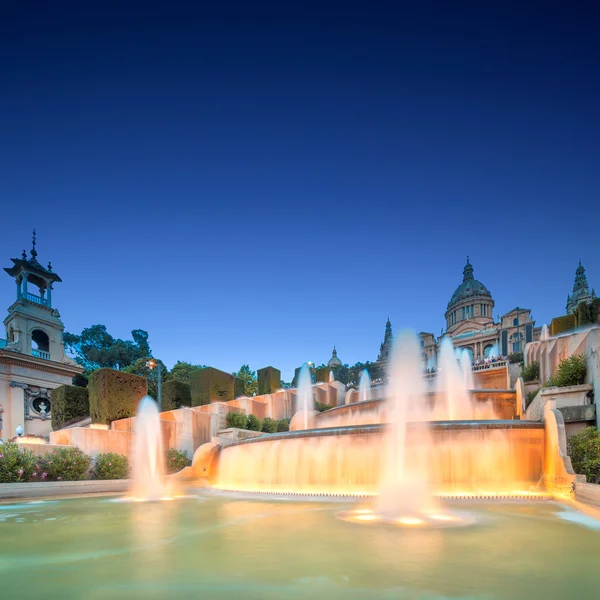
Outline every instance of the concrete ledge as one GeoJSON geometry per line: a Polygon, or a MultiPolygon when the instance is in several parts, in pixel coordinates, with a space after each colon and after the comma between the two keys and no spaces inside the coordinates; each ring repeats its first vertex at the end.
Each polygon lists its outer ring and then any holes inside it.
{"type": "Polygon", "coordinates": [[[0,484],[0,499],[27,499],[54,496],[60,496],[77,495],[97,493],[111,493],[118,494],[122,493],[128,489],[130,484],[129,480],[87,480],[85,481],[35,482],[25,483],[8,483],[0,484]]]}
{"type": "Polygon", "coordinates": [[[600,485],[596,484],[580,482],[575,482],[575,495],[577,500],[596,508],[600,508],[600,485]]]}
{"type": "Polygon", "coordinates": [[[579,406],[571,406],[559,407],[558,410],[562,413],[565,423],[584,422],[589,422],[589,426],[595,424],[596,416],[596,407],[592,404],[579,406]]]}

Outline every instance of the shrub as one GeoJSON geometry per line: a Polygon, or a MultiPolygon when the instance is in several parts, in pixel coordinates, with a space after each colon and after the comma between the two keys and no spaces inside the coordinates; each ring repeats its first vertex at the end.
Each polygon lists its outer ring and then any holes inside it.
{"type": "Polygon", "coordinates": [[[178,409],[184,406],[191,406],[191,399],[190,386],[183,382],[173,379],[164,383],[162,387],[162,410],[166,411],[178,409]]]}
{"type": "Polygon", "coordinates": [[[331,406],[319,402],[315,402],[315,410],[319,412],[323,412],[332,408],[331,406]]]}
{"type": "Polygon", "coordinates": [[[88,474],[91,458],[78,448],[72,447],[58,448],[43,457],[38,463],[37,468],[37,472],[41,473],[41,478],[47,478],[43,475],[46,474],[48,480],[78,481],[85,479],[88,474]]]}
{"type": "Polygon", "coordinates": [[[260,419],[251,413],[249,416],[248,414],[246,425],[246,429],[254,431],[261,431],[262,425],[262,423],[260,419]]]}
{"type": "Polygon", "coordinates": [[[577,474],[584,474],[588,482],[595,483],[600,483],[600,434],[595,427],[588,427],[584,431],[572,436],[568,440],[568,453],[571,459],[573,468],[577,474]]]}
{"type": "Polygon", "coordinates": [[[526,409],[532,403],[535,397],[539,391],[539,388],[535,390],[529,391],[526,396],[526,409]]]}
{"type": "Polygon", "coordinates": [[[277,430],[277,421],[269,417],[267,417],[263,420],[262,425],[262,431],[266,433],[275,433],[277,430]]]}
{"type": "Polygon", "coordinates": [[[539,379],[539,362],[535,361],[530,364],[522,368],[521,375],[524,382],[534,381],[539,379]]]}
{"type": "Polygon", "coordinates": [[[166,470],[169,475],[180,471],[184,468],[191,465],[191,460],[189,459],[186,451],[180,450],[174,448],[170,448],[166,450],[165,456],[166,470]]]}
{"type": "Polygon", "coordinates": [[[95,371],[90,375],[88,388],[89,396],[90,415],[94,423],[108,424],[112,421],[134,416],[139,402],[147,393],[147,380],[139,376],[107,368],[103,368],[95,371]]]}
{"type": "Polygon", "coordinates": [[[104,453],[98,455],[94,462],[94,466],[92,470],[92,478],[100,480],[127,479],[130,471],[129,462],[127,456],[116,453],[104,453]]]}
{"type": "Polygon", "coordinates": [[[12,483],[28,481],[35,471],[35,457],[31,451],[21,447],[18,444],[11,442],[0,443],[0,483],[12,483]]]}
{"type": "Polygon", "coordinates": [[[289,429],[290,419],[288,419],[284,418],[277,421],[277,432],[285,432],[289,431],[289,429]]]}
{"type": "Polygon", "coordinates": [[[546,387],[563,387],[583,384],[587,373],[587,366],[585,357],[582,355],[573,355],[561,361],[554,376],[546,381],[546,387]]]}
{"type": "Polygon", "coordinates": [[[90,416],[89,394],[87,388],[68,385],[61,385],[52,392],[52,406],[51,417],[52,429],[55,431],[90,416]]]}
{"type": "Polygon", "coordinates": [[[246,428],[247,420],[246,415],[244,414],[233,412],[228,412],[226,419],[228,428],[229,427],[239,428],[244,429],[246,428]]]}
{"type": "Polygon", "coordinates": [[[516,353],[509,354],[508,359],[509,363],[512,364],[522,364],[524,359],[523,354],[522,352],[514,352],[516,353]]]}

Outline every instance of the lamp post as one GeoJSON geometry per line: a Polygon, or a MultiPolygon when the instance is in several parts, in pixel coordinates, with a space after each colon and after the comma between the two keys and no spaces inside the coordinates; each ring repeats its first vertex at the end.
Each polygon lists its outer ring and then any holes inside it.
{"type": "Polygon", "coordinates": [[[157,367],[157,404],[160,412],[162,408],[162,394],[161,392],[162,384],[161,365],[155,359],[150,359],[147,364],[151,370],[157,367]]]}

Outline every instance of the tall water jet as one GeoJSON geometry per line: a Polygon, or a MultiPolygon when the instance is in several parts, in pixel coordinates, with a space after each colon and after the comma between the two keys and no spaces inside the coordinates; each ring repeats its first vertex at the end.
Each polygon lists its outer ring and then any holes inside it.
{"type": "Polygon", "coordinates": [[[371,399],[371,382],[369,374],[367,369],[363,369],[360,378],[359,382],[358,397],[359,402],[367,401],[371,399]]]}
{"type": "Polygon", "coordinates": [[[461,355],[461,361],[460,363],[463,380],[464,388],[467,391],[474,389],[474,380],[472,368],[471,355],[465,348],[461,355]]]}
{"type": "Polygon", "coordinates": [[[438,394],[445,399],[445,413],[436,415],[437,418],[452,420],[469,419],[473,417],[473,408],[470,393],[465,386],[463,373],[456,358],[456,354],[450,337],[444,337],[440,346],[440,353],[438,373],[436,380],[438,394]]]}
{"type": "Polygon", "coordinates": [[[137,499],[158,500],[164,496],[165,492],[164,469],[164,454],[160,415],[157,404],[150,396],[146,396],[139,402],[135,423],[132,462],[132,494],[137,499]]]}
{"type": "Polygon", "coordinates": [[[385,435],[383,463],[383,471],[379,488],[379,495],[376,505],[376,514],[387,520],[418,519],[417,516],[435,510],[435,502],[429,488],[429,477],[427,455],[429,429],[426,421],[427,413],[425,397],[425,386],[422,376],[420,353],[417,337],[413,332],[404,331],[395,339],[392,350],[390,380],[388,391],[388,419],[391,427],[385,435]],[[410,419],[413,428],[419,428],[419,433],[411,438],[418,441],[409,445],[407,441],[407,426],[410,419]]]}
{"type": "Polygon", "coordinates": [[[335,382],[335,378],[334,374],[332,370],[330,370],[329,375],[329,383],[331,383],[335,382]]]}
{"type": "Polygon", "coordinates": [[[309,366],[305,363],[300,370],[298,380],[296,393],[297,399],[297,404],[296,411],[303,410],[303,416],[304,430],[308,429],[309,417],[315,409],[312,386],[312,379],[309,366]]]}
{"type": "Polygon", "coordinates": [[[543,341],[547,341],[549,338],[549,330],[547,325],[545,323],[542,327],[541,331],[540,340],[543,341]]]}

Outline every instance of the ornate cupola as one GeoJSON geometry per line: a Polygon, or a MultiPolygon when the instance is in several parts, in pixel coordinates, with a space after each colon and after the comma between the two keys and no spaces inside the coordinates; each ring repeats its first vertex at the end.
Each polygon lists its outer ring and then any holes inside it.
{"type": "Polygon", "coordinates": [[[385,328],[384,339],[380,347],[380,351],[376,362],[383,363],[387,363],[391,349],[392,342],[393,338],[391,321],[388,316],[385,328]]]}
{"type": "Polygon", "coordinates": [[[458,330],[464,330],[469,327],[474,330],[480,329],[493,323],[493,309],[495,304],[490,292],[484,284],[474,278],[474,269],[468,256],[463,272],[463,281],[456,289],[448,303],[445,315],[447,327],[446,332],[451,334],[458,330]]]}
{"type": "Polygon", "coordinates": [[[336,366],[341,366],[342,364],[341,360],[338,358],[337,353],[336,347],[334,346],[332,354],[332,356],[326,365],[330,368],[336,366]]]}
{"type": "Polygon", "coordinates": [[[59,362],[65,362],[62,334],[64,329],[59,313],[52,305],[52,292],[54,283],[61,282],[61,278],[53,271],[50,262],[46,268],[39,263],[36,247],[36,233],[34,229],[31,250],[28,258],[25,249],[20,258],[12,258],[13,266],[4,269],[16,282],[17,299],[8,309],[9,314],[5,320],[7,348],[13,351],[31,355],[37,358],[59,362]]]}

